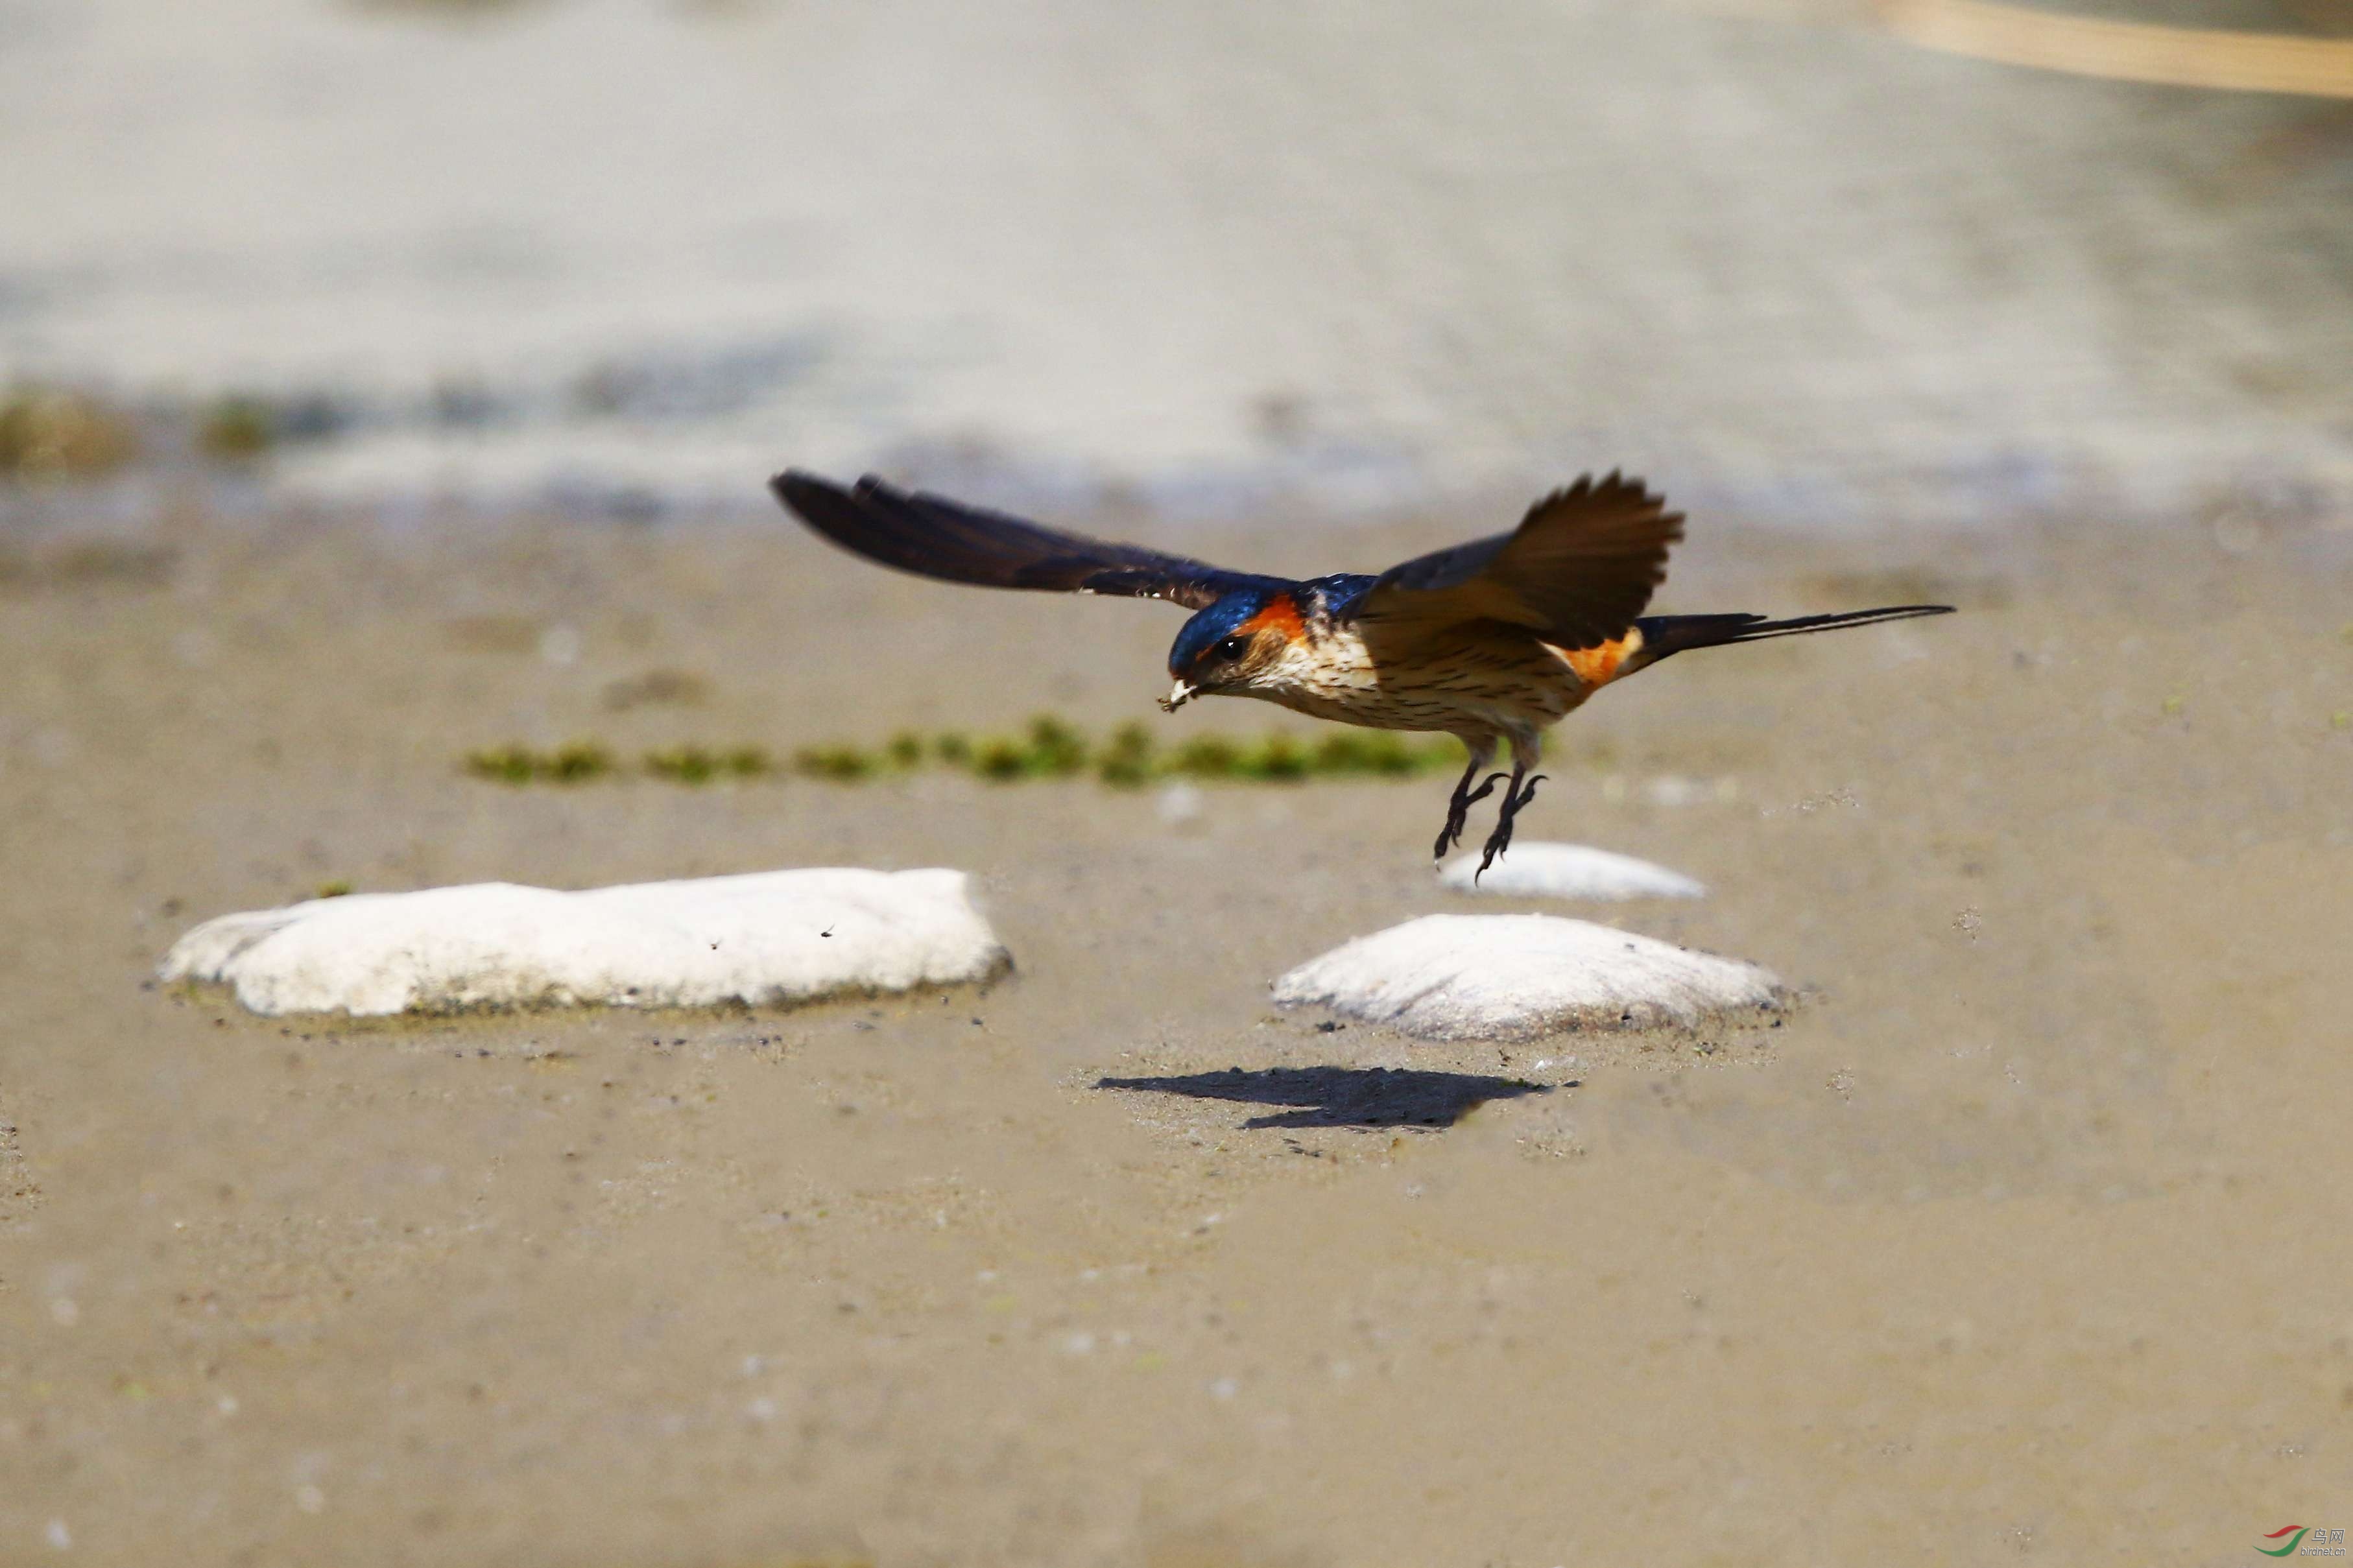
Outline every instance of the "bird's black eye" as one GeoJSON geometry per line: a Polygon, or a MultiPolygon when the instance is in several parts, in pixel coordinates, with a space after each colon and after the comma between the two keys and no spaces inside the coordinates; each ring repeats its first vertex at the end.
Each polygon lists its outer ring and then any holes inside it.
{"type": "Polygon", "coordinates": [[[1226,637],[1214,646],[1212,653],[1220,661],[1230,661],[1240,659],[1250,648],[1251,642],[1250,637],[1237,635],[1226,637]]]}

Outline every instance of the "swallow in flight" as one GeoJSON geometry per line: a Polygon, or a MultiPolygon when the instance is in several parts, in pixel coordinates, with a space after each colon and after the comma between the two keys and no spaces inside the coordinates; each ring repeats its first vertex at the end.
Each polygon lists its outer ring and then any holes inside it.
{"type": "Polygon", "coordinates": [[[849,552],[907,573],[965,584],[1163,599],[1194,611],[1170,647],[1168,711],[1198,696],[1253,696],[1315,718],[1380,729],[1453,733],[1471,753],[1435,847],[1440,857],[1462,837],[1471,806],[1494,791],[1502,772],[1477,781],[1501,745],[1509,745],[1512,767],[1480,868],[1482,872],[1511,842],[1515,816],[1534,797],[1542,733],[1604,686],[1684,650],[1949,613],[1949,605],[1913,605],[1775,619],[1754,614],[1643,616],[1684,521],[1636,479],[1585,478],[1536,501],[1514,531],[1443,549],[1372,574],[1343,573],[1300,581],[1237,572],[1141,546],[1105,542],[865,478],[848,489],[805,471],[788,470],[771,480],[779,500],[811,529],[849,552]]]}

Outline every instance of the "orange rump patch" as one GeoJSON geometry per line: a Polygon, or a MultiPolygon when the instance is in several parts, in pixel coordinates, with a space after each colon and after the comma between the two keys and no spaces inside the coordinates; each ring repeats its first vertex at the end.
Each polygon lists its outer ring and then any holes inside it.
{"type": "Polygon", "coordinates": [[[1287,640],[1297,641],[1304,636],[1303,620],[1295,602],[1288,593],[1273,595],[1260,612],[1236,628],[1241,634],[1253,634],[1263,628],[1271,627],[1280,630],[1287,640]]]}
{"type": "Polygon", "coordinates": [[[1630,657],[1641,648],[1641,635],[1639,629],[1633,629],[1618,638],[1589,648],[1560,651],[1562,658],[1585,686],[1592,688],[1607,683],[1616,676],[1630,657]]]}

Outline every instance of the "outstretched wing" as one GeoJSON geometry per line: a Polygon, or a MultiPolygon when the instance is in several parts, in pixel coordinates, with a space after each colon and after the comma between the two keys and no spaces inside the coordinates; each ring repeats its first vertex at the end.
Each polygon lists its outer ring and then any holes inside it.
{"type": "Polygon", "coordinates": [[[1528,628],[1568,649],[1594,647],[1622,635],[1646,606],[1653,590],[1663,580],[1669,548],[1682,537],[1683,514],[1666,511],[1663,499],[1614,472],[1597,484],[1588,476],[1536,502],[1515,531],[1442,550],[1402,563],[1383,574],[1358,601],[1354,614],[1359,620],[1428,626],[1486,618],[1528,628]]]}
{"type": "Polygon", "coordinates": [[[849,489],[801,470],[786,470],[770,482],[780,501],[813,530],[849,552],[902,571],[944,581],[987,586],[1165,599],[1193,609],[1204,608],[1235,588],[1271,582],[1138,546],[1100,542],[919,492],[905,492],[869,475],[849,489]]]}

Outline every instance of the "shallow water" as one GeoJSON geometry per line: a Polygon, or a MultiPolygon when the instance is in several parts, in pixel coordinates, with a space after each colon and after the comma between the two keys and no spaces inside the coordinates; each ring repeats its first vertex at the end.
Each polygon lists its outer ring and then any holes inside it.
{"type": "Polygon", "coordinates": [[[1748,16],[1580,4],[1356,6],[1342,17],[1212,0],[1145,7],[564,0],[469,6],[327,0],[0,0],[0,375],[101,384],[124,395],[310,395],[333,437],[292,446],[269,470],[272,489],[353,499],[430,495],[662,506],[743,499],[780,462],[892,470],[1031,501],[1122,493],[1183,513],[1291,496],[1327,515],[1530,488],[1585,468],[1626,464],[1702,508],[1822,524],[2194,509],[2233,495],[2270,510],[2315,510],[2353,491],[2342,366],[2353,361],[2353,136],[2337,107],[2044,77],[1932,56],[1862,32],[1748,16]]]}

